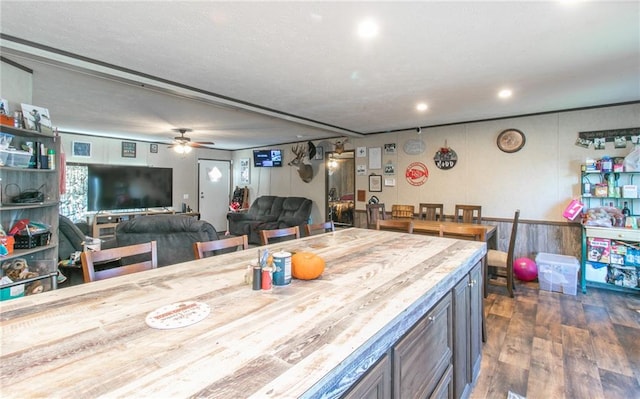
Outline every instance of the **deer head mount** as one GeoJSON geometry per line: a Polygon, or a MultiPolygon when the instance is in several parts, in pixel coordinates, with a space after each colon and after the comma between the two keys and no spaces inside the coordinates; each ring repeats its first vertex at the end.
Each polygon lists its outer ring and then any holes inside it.
{"type": "Polygon", "coordinates": [[[288,165],[296,167],[299,175],[302,180],[306,183],[310,182],[312,180],[314,172],[311,164],[309,158],[308,148],[304,145],[297,145],[292,147],[292,151],[295,157],[288,165]]]}
{"type": "Polygon", "coordinates": [[[334,152],[339,155],[340,153],[341,155],[344,151],[344,144],[348,142],[348,138],[345,139],[336,141],[334,144],[334,148],[335,146],[334,152]]]}

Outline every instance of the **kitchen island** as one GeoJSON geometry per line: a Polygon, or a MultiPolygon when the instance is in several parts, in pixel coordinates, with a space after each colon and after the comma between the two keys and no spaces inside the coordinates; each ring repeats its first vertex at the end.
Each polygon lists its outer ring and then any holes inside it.
{"type": "Polygon", "coordinates": [[[0,303],[1,352],[0,365],[2,398],[49,397],[163,397],[259,398],[338,397],[355,393],[371,382],[381,398],[394,389],[396,397],[409,397],[413,389],[455,393],[462,397],[479,357],[481,306],[481,273],[479,265],[486,252],[486,243],[354,228],[266,246],[274,250],[315,252],[326,260],[326,270],[320,279],[309,281],[292,280],[292,284],[267,291],[254,291],[244,280],[247,265],[258,256],[256,248],[39,294],[0,303]],[[211,313],[201,321],[183,328],[165,330],[150,328],[144,321],[149,313],[165,305],[187,301],[205,303],[211,313]],[[433,366],[417,367],[405,361],[433,361],[434,353],[416,353],[417,343],[440,342],[445,343],[435,348],[441,355],[433,366]],[[422,372],[434,376],[433,384],[424,387],[422,372]],[[423,330],[435,338],[420,339],[423,330]],[[372,378],[374,371],[383,377],[372,378]],[[471,297],[465,293],[471,287],[471,297]]]}

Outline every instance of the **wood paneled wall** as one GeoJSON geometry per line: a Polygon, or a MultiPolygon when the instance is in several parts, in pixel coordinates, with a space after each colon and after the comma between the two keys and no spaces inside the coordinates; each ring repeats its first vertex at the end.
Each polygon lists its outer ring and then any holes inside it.
{"type": "MultiPolygon", "coordinates": [[[[582,228],[581,224],[575,223],[550,222],[526,220],[519,220],[515,251],[514,258],[525,257],[535,260],[536,255],[541,252],[574,256],[579,259],[581,258],[581,240],[582,228]]],[[[502,219],[483,218],[483,223],[497,225],[497,249],[507,251],[511,232],[512,220],[502,219]]],[[[355,214],[354,226],[366,229],[366,212],[357,210],[355,214]]]]}

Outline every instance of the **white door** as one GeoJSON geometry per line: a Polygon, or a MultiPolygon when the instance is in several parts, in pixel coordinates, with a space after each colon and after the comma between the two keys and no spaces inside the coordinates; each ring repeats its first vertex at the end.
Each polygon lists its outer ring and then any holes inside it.
{"type": "Polygon", "coordinates": [[[199,190],[198,209],[201,215],[201,219],[211,223],[219,234],[223,235],[227,228],[227,224],[226,215],[229,209],[230,195],[230,161],[198,160],[199,170],[199,190]]]}

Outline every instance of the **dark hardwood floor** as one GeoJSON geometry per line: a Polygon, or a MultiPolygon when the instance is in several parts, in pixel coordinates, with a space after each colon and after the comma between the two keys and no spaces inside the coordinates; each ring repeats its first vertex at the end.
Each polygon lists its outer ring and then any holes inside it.
{"type": "Polygon", "coordinates": [[[585,398],[627,399],[640,398],[640,295],[618,293],[610,291],[590,288],[585,296],[579,289],[576,296],[539,290],[537,282],[527,283],[517,282],[516,298],[510,298],[503,287],[490,286],[485,302],[487,341],[484,345],[480,376],[471,394],[471,398],[506,398],[509,391],[530,399],[585,398]]]}

